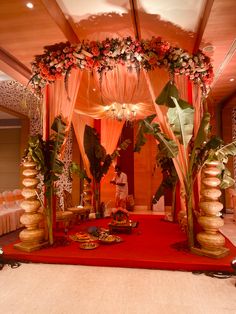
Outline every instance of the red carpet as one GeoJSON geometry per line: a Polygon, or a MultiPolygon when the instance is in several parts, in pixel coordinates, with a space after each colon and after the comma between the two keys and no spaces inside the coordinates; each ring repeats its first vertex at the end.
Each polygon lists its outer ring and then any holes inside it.
{"type": "MultiPolygon", "coordinates": [[[[185,235],[180,229],[178,225],[173,223],[163,221],[161,216],[145,215],[133,215],[129,217],[135,221],[139,221],[139,226],[133,229],[132,234],[118,234],[124,241],[120,243],[112,244],[101,244],[98,248],[91,250],[83,250],[79,248],[80,243],[71,241],[70,245],[51,248],[46,248],[30,253],[24,252],[14,249],[13,244],[3,247],[5,258],[19,261],[48,263],[69,264],[122,267],[147,268],[172,270],[203,271],[226,271],[233,272],[230,264],[233,258],[236,257],[236,248],[226,239],[226,245],[230,250],[230,254],[226,257],[219,259],[214,259],[195,255],[185,250],[183,244],[186,239],[185,235]]],[[[73,234],[79,231],[86,231],[89,226],[107,227],[110,219],[106,219],[94,220],[83,223],[68,233],[73,234]]]]}

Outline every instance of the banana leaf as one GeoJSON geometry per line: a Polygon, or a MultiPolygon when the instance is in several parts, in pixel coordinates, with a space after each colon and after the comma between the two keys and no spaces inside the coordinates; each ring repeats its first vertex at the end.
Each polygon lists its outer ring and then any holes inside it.
{"type": "Polygon", "coordinates": [[[50,141],[51,163],[51,170],[55,172],[62,173],[63,169],[61,168],[62,164],[58,159],[58,154],[60,153],[65,137],[65,135],[66,123],[62,121],[62,120],[61,116],[59,116],[55,118],[51,128],[54,132],[51,137],[50,141]]]}
{"type": "Polygon", "coordinates": [[[43,152],[44,148],[44,144],[42,138],[42,136],[38,134],[39,135],[31,136],[29,137],[28,144],[28,148],[27,148],[23,157],[24,159],[26,156],[30,156],[35,163],[36,161],[37,167],[37,169],[41,171],[43,174],[45,171],[45,160],[43,152]]]}
{"type": "Polygon", "coordinates": [[[157,146],[159,147],[159,151],[157,155],[157,164],[161,167],[163,176],[162,181],[156,192],[152,202],[154,205],[160,198],[165,193],[166,189],[172,190],[176,184],[178,180],[178,176],[174,166],[173,160],[164,156],[161,150],[160,144],[157,146]]]}
{"type": "Polygon", "coordinates": [[[153,135],[155,139],[157,139],[162,146],[162,151],[165,156],[169,158],[173,158],[177,156],[178,152],[178,147],[176,143],[172,140],[168,138],[162,133],[158,124],[156,123],[151,123],[155,117],[157,115],[152,115],[139,122],[139,129],[136,138],[134,152],[140,152],[142,146],[146,143],[146,139],[145,134],[149,134],[153,135]]]}
{"type": "Polygon", "coordinates": [[[221,173],[220,177],[221,183],[219,187],[222,189],[226,189],[234,185],[235,181],[232,177],[230,172],[225,166],[223,170],[221,173]]]}
{"type": "Polygon", "coordinates": [[[102,166],[102,162],[104,162],[106,157],[106,152],[104,147],[100,144],[98,135],[96,129],[93,128],[87,125],[85,126],[84,137],[84,146],[85,152],[89,160],[91,173],[96,182],[99,183],[103,175],[101,167],[102,166]]]}
{"type": "Polygon", "coordinates": [[[175,135],[179,140],[181,144],[183,144],[185,149],[186,149],[193,135],[194,117],[194,109],[191,105],[186,102],[182,100],[179,102],[176,98],[172,97],[171,98],[174,104],[175,104],[175,108],[169,108],[167,114],[168,120],[171,127],[175,135]]]}
{"type": "Polygon", "coordinates": [[[102,178],[108,171],[113,159],[117,156],[119,156],[119,150],[123,150],[127,149],[128,145],[132,142],[128,139],[121,143],[119,147],[110,155],[111,154],[106,154],[106,151],[104,147],[100,144],[98,135],[95,129],[87,125],[85,126],[84,137],[84,146],[85,152],[89,160],[91,173],[95,181],[98,183],[100,182],[102,178]]]}
{"type": "Polygon", "coordinates": [[[236,141],[234,141],[222,147],[218,150],[217,150],[215,154],[218,160],[220,160],[225,163],[226,159],[227,161],[228,156],[235,156],[236,154],[236,141]]]}
{"type": "Polygon", "coordinates": [[[139,120],[138,123],[138,130],[135,143],[134,152],[139,152],[141,151],[141,147],[144,146],[147,140],[145,136],[145,134],[153,134],[153,128],[151,128],[149,127],[156,116],[156,114],[152,114],[154,115],[151,115],[142,120],[139,120]]]}
{"type": "Polygon", "coordinates": [[[178,100],[179,99],[179,95],[178,90],[172,81],[169,81],[165,86],[159,96],[157,97],[155,102],[159,105],[165,105],[171,108],[173,108],[175,107],[175,103],[173,101],[172,97],[173,97],[178,100]]]}
{"type": "Polygon", "coordinates": [[[210,114],[205,112],[201,120],[201,121],[194,143],[190,159],[189,171],[192,172],[193,167],[194,165],[196,169],[200,167],[201,167],[204,162],[203,158],[204,154],[204,148],[202,148],[207,146],[205,145],[204,145],[207,141],[210,128],[210,114]]]}
{"type": "Polygon", "coordinates": [[[44,141],[40,134],[29,138],[28,147],[23,158],[31,158],[35,161],[40,172],[43,176],[43,180],[45,188],[45,194],[47,201],[45,211],[47,219],[48,228],[49,236],[49,240],[50,244],[53,244],[53,233],[52,229],[53,225],[53,204],[52,197],[54,193],[54,182],[58,180],[63,171],[64,163],[59,159],[59,155],[61,151],[62,146],[64,142],[66,125],[62,120],[61,115],[55,118],[51,128],[54,132],[53,133],[48,140],[44,141]]]}
{"type": "Polygon", "coordinates": [[[86,170],[82,170],[80,166],[75,162],[72,162],[69,167],[69,171],[70,177],[73,173],[76,174],[80,179],[84,180],[85,179],[89,184],[91,181],[91,180],[88,176],[86,172],[86,170]]]}
{"type": "Polygon", "coordinates": [[[120,150],[126,150],[131,143],[131,140],[129,139],[127,139],[123,141],[111,155],[111,159],[114,160],[115,158],[120,156],[120,150]]]}
{"type": "Polygon", "coordinates": [[[176,143],[172,140],[167,138],[164,134],[160,133],[155,133],[154,136],[160,143],[161,151],[162,154],[168,158],[175,158],[178,154],[178,147],[176,143]]]}

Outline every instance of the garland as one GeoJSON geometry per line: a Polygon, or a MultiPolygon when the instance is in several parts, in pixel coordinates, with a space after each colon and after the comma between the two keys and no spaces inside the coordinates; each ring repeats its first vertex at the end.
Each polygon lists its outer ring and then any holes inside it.
{"type": "Polygon", "coordinates": [[[48,84],[64,76],[66,82],[69,74],[72,68],[86,69],[91,71],[95,70],[102,75],[103,73],[111,70],[118,64],[126,65],[128,70],[136,69],[138,72],[142,67],[147,71],[157,68],[165,68],[169,71],[171,75],[186,75],[195,83],[201,86],[204,91],[208,88],[213,79],[213,68],[208,57],[200,51],[193,55],[182,49],[177,47],[172,47],[167,41],[162,41],[160,37],[154,37],[150,40],[134,40],[130,37],[120,39],[107,39],[101,42],[95,41],[84,41],[75,45],[68,42],[44,47],[44,54],[36,56],[32,64],[32,69],[33,75],[30,81],[34,89],[38,94],[48,84]]]}

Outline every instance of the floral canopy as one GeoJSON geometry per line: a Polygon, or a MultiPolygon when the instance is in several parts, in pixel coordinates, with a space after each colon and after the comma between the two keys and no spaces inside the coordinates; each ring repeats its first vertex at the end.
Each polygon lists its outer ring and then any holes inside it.
{"type": "MultiPolygon", "coordinates": [[[[155,112],[162,128],[166,128],[166,123],[162,110],[155,103],[155,98],[168,80],[175,79],[183,98],[188,99],[188,82],[193,82],[194,102],[200,104],[201,93],[206,94],[213,79],[213,70],[209,58],[199,50],[193,56],[181,48],[172,46],[167,42],[158,37],[153,37],[149,40],[133,40],[130,36],[122,39],[106,39],[102,41],[83,41],[77,44],[61,43],[45,47],[44,55],[36,56],[32,64],[33,75],[30,82],[36,93],[40,94],[45,93],[44,99],[47,106],[45,112],[49,111],[51,123],[56,115],[61,114],[68,120],[68,128],[73,119],[78,142],[83,156],[83,147],[82,143],[84,124],[94,124],[92,119],[99,119],[108,117],[106,107],[114,103],[137,106],[137,118],[143,118],[155,112]]],[[[114,120],[102,119],[101,142],[109,152],[113,151],[117,143],[124,121],[118,122],[114,120]],[[113,130],[114,141],[111,146],[109,134],[103,132],[108,126],[113,130]]],[[[83,157],[85,165],[87,164],[86,157],[83,157]]],[[[201,107],[197,114],[201,115],[201,107]]]]}

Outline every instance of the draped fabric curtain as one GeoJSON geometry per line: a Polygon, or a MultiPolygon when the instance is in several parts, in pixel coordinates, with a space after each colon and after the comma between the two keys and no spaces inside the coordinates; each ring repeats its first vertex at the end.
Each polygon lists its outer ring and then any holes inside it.
{"type": "Polygon", "coordinates": [[[196,137],[197,132],[199,128],[204,111],[202,104],[202,92],[199,86],[195,84],[194,86],[192,83],[192,102],[194,109],[195,107],[194,124],[194,137],[196,137]]]}
{"type": "Polygon", "coordinates": [[[180,95],[179,95],[181,99],[186,100],[184,101],[189,101],[189,97],[188,84],[188,80],[186,76],[184,75],[176,75],[175,78],[175,83],[179,92],[180,95]]]}
{"type": "MultiPolygon", "coordinates": [[[[89,116],[95,119],[101,119],[101,143],[109,154],[113,152],[117,146],[118,141],[122,131],[124,120],[118,121],[109,117],[109,113],[105,110],[105,106],[109,106],[113,103],[134,105],[137,110],[136,118],[143,118],[155,112],[154,106],[148,90],[145,75],[143,69],[138,74],[134,68],[132,71],[128,71],[125,65],[119,65],[111,71],[104,73],[101,78],[100,74],[94,71],[84,71],[77,97],[74,111],[75,113],[73,121],[74,127],[76,126],[75,119],[77,122],[80,116],[89,116]]],[[[80,133],[84,131],[84,126],[79,129],[80,131],[76,130],[77,135],[77,139],[81,148],[81,140],[82,136],[80,133]]],[[[86,158],[83,159],[86,165],[86,158]]]]}
{"type": "Polygon", "coordinates": [[[69,131],[72,119],[73,112],[77,95],[79,88],[82,75],[81,70],[73,69],[68,79],[67,91],[65,85],[64,77],[55,81],[55,83],[48,86],[47,96],[49,117],[48,121],[50,126],[51,126],[56,116],[62,115],[63,120],[65,120],[67,124],[66,133],[69,131]]]}
{"type": "Polygon", "coordinates": [[[89,161],[86,154],[85,155],[83,140],[84,142],[84,134],[85,126],[86,124],[93,128],[94,124],[94,119],[88,116],[83,115],[75,113],[74,114],[72,120],[74,130],[79,147],[81,155],[82,161],[83,159],[83,164],[89,178],[90,177],[91,178],[90,168],[89,163],[89,161]]]}
{"type": "Polygon", "coordinates": [[[152,100],[149,93],[143,69],[138,74],[134,68],[132,71],[127,71],[127,68],[123,65],[118,65],[115,69],[102,74],[102,76],[98,73],[94,71],[84,71],[80,86],[79,92],[77,98],[75,108],[75,112],[93,117],[95,119],[101,119],[107,117],[106,106],[110,106],[112,103],[125,104],[131,104],[136,106],[137,110],[137,118],[143,118],[155,112],[152,100]]]}
{"type": "Polygon", "coordinates": [[[140,70],[138,73],[133,67],[131,71],[122,65],[118,65],[114,70],[109,72],[102,76],[102,79],[100,79],[100,75],[96,72],[94,76],[96,86],[100,89],[101,95],[102,105],[111,105],[112,103],[127,104],[132,104],[136,106],[137,110],[137,118],[146,116],[153,113],[154,109],[150,95],[147,90],[147,85],[144,73],[143,74],[144,70],[140,70]]]}
{"type": "Polygon", "coordinates": [[[122,130],[124,123],[124,121],[119,121],[112,119],[107,119],[107,118],[101,120],[101,144],[105,147],[106,151],[108,154],[112,154],[115,149],[116,149],[122,130]]]}

